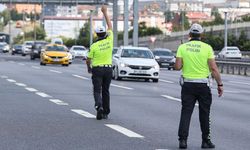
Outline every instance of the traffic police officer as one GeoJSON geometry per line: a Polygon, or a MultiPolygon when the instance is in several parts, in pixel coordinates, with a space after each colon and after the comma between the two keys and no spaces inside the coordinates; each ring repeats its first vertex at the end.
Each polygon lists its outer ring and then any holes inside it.
{"type": "Polygon", "coordinates": [[[105,27],[101,26],[97,27],[95,31],[98,37],[97,41],[91,45],[87,60],[86,62],[88,67],[88,72],[93,74],[92,75],[92,80],[94,92],[95,106],[95,108],[97,111],[96,119],[99,120],[103,119],[107,119],[108,115],[110,112],[110,100],[109,89],[112,77],[112,56],[113,42],[113,38],[112,25],[109,17],[107,14],[107,6],[103,5],[101,9],[106,20],[108,28],[108,29],[106,33],[105,27]]]}
{"type": "Polygon", "coordinates": [[[219,97],[223,95],[223,86],[221,78],[215,61],[214,56],[213,50],[211,46],[201,41],[201,34],[203,33],[203,29],[201,25],[197,24],[193,24],[190,29],[190,41],[186,43],[180,45],[177,52],[175,68],[177,70],[182,70],[182,87],[181,94],[182,106],[181,115],[178,134],[179,138],[179,148],[183,149],[187,149],[187,141],[191,116],[196,102],[197,100],[199,103],[199,115],[200,125],[202,133],[202,141],[201,148],[215,148],[215,145],[211,142],[210,137],[210,108],[212,100],[211,90],[209,86],[209,77],[212,73],[212,77],[216,80],[217,84],[217,88],[219,97]]]}

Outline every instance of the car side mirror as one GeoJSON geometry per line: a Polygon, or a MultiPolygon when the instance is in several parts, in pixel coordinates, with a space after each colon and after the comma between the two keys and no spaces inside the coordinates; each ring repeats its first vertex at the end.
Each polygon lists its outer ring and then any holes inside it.
{"type": "Polygon", "coordinates": [[[155,59],[158,60],[161,58],[159,56],[155,56],[155,59]]]}
{"type": "Polygon", "coordinates": [[[115,54],[114,57],[118,59],[119,59],[119,55],[115,54]]]}

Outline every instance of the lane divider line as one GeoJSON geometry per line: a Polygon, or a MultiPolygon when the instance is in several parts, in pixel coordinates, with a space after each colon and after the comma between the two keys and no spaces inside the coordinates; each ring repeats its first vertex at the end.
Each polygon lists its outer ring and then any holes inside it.
{"type": "Polygon", "coordinates": [[[241,82],[235,81],[228,81],[231,83],[241,84],[245,85],[249,85],[250,87],[250,83],[241,82]]]}
{"type": "MultiPolygon", "coordinates": [[[[224,93],[229,93],[236,94],[240,94],[242,92],[236,91],[224,90],[224,93]]],[[[217,91],[217,89],[212,88],[213,91],[217,91]]]]}
{"type": "Polygon", "coordinates": [[[78,78],[86,80],[90,80],[91,79],[78,75],[74,75],[73,73],[73,76],[78,78]]]}
{"type": "MultiPolygon", "coordinates": [[[[161,95],[162,97],[175,101],[181,102],[181,99],[177,98],[167,95],[161,95]]],[[[195,105],[195,106],[199,106],[197,102],[195,105]]]]}
{"type": "Polygon", "coordinates": [[[88,112],[84,111],[80,109],[71,109],[71,111],[76,113],[87,118],[96,118],[96,116],[92,114],[91,114],[88,112]]]}
{"type": "Polygon", "coordinates": [[[133,90],[133,88],[122,86],[114,84],[111,84],[112,87],[116,87],[129,90],[133,90]]]}
{"type": "Polygon", "coordinates": [[[17,85],[22,87],[26,87],[28,85],[21,83],[14,83],[17,85]]]}
{"type": "Polygon", "coordinates": [[[160,79],[159,80],[159,81],[167,83],[169,83],[173,84],[174,82],[166,80],[160,79]]]}
{"type": "Polygon", "coordinates": [[[114,130],[127,136],[133,138],[143,138],[145,137],[141,135],[130,130],[118,125],[110,124],[106,124],[104,125],[114,130]]]}
{"type": "Polygon", "coordinates": [[[7,76],[3,75],[2,74],[1,78],[5,79],[9,78],[7,76]]]}
{"type": "Polygon", "coordinates": [[[46,98],[47,97],[51,97],[51,96],[45,93],[41,92],[36,92],[36,94],[42,97],[46,98]]]}
{"type": "Polygon", "coordinates": [[[28,88],[24,88],[27,90],[31,92],[37,92],[39,90],[35,90],[37,89],[26,87],[28,88]]]}
{"type": "Polygon", "coordinates": [[[10,82],[15,83],[16,81],[12,79],[5,79],[10,82]]]}
{"type": "Polygon", "coordinates": [[[40,67],[36,66],[30,66],[35,69],[40,69],[40,67]]]}
{"type": "Polygon", "coordinates": [[[58,105],[64,105],[65,106],[69,105],[69,104],[58,99],[52,99],[48,100],[58,105]]]}
{"type": "Polygon", "coordinates": [[[59,73],[59,74],[63,72],[61,72],[56,70],[49,70],[50,72],[59,73]]]}
{"type": "Polygon", "coordinates": [[[22,63],[18,63],[18,65],[24,66],[26,65],[22,63]]]}

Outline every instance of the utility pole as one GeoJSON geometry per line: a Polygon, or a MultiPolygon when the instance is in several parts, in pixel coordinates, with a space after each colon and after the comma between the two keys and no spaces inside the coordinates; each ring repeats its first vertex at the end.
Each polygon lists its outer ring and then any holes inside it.
{"type": "Polygon", "coordinates": [[[117,30],[118,24],[117,25],[118,21],[118,4],[117,0],[113,0],[113,26],[114,40],[114,47],[118,47],[118,35],[117,37],[118,33],[118,28],[117,30]]]}
{"type": "Polygon", "coordinates": [[[224,42],[224,47],[227,47],[227,43],[228,39],[226,38],[228,38],[227,34],[228,36],[227,31],[228,28],[227,23],[227,13],[229,13],[225,11],[224,14],[225,12],[225,29],[224,42]]]}
{"type": "Polygon", "coordinates": [[[93,15],[92,17],[93,13],[92,15],[93,10],[90,10],[90,44],[89,42],[90,46],[91,46],[93,42],[93,37],[92,32],[93,34],[92,30],[92,26],[93,22],[92,24],[93,20],[93,15]]]}
{"type": "Polygon", "coordinates": [[[123,36],[124,40],[123,38],[124,42],[124,46],[127,46],[128,44],[128,35],[129,21],[129,12],[128,8],[129,8],[128,4],[129,4],[128,0],[124,0],[124,38],[123,36]]]}
{"type": "Polygon", "coordinates": [[[138,45],[138,31],[139,33],[138,28],[138,22],[139,18],[138,9],[138,0],[134,0],[133,5],[133,14],[134,16],[133,19],[134,17],[133,22],[133,45],[137,47],[138,45]]]}

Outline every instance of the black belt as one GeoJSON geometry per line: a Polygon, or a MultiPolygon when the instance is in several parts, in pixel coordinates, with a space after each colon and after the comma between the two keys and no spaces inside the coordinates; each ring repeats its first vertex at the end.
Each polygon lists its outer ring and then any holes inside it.
{"type": "Polygon", "coordinates": [[[98,67],[112,67],[112,65],[106,65],[108,64],[104,65],[101,65],[93,66],[93,68],[98,67]]]}

